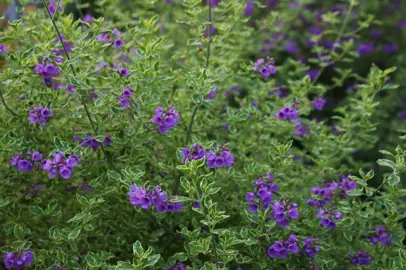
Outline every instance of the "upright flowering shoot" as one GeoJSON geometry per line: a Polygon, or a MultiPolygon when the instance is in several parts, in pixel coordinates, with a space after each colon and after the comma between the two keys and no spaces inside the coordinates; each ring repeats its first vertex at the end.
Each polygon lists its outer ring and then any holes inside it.
{"type": "Polygon", "coordinates": [[[110,137],[111,136],[105,135],[103,141],[99,141],[95,138],[91,136],[91,133],[89,133],[87,137],[83,138],[76,136],[73,137],[73,141],[78,141],[84,148],[91,147],[94,153],[101,145],[102,144],[109,147],[112,141],[110,137]]]}
{"type": "Polygon", "coordinates": [[[163,108],[159,107],[155,110],[155,114],[151,122],[158,126],[158,131],[163,134],[167,134],[167,131],[171,129],[176,127],[176,124],[180,121],[180,117],[178,113],[173,106],[170,106],[166,112],[163,108]]]}
{"type": "MultiPolygon", "coordinates": [[[[162,190],[160,186],[157,186],[151,190],[147,190],[141,187],[134,184],[130,186],[130,190],[127,194],[129,195],[129,200],[132,205],[140,207],[147,210],[154,205],[158,212],[181,212],[183,205],[181,202],[170,202],[168,199],[166,194],[162,190]]],[[[175,195],[172,199],[176,199],[175,195]]]]}
{"type": "Polygon", "coordinates": [[[231,152],[227,147],[223,146],[221,146],[217,152],[212,151],[208,152],[206,156],[207,160],[207,164],[210,168],[231,167],[234,163],[234,157],[231,152]]]}
{"type": "Polygon", "coordinates": [[[273,199],[273,193],[277,192],[279,188],[274,182],[274,176],[270,173],[268,173],[256,180],[252,186],[255,188],[255,192],[246,192],[246,201],[249,202],[248,209],[251,213],[257,213],[259,206],[259,202],[261,202],[264,210],[267,209],[273,199]],[[259,200],[258,203],[257,199],[259,200]]]}
{"type": "Polygon", "coordinates": [[[23,250],[25,251],[17,252],[11,252],[13,253],[8,252],[4,255],[3,260],[4,258],[4,266],[8,269],[22,269],[27,265],[31,265],[33,261],[34,257],[34,254],[29,250],[23,250]]]}
{"type": "Polygon", "coordinates": [[[73,168],[76,167],[80,160],[74,153],[66,158],[64,152],[58,151],[58,152],[54,154],[52,159],[48,159],[43,161],[42,167],[48,174],[48,178],[52,179],[56,177],[58,173],[63,179],[67,179],[70,178],[70,177],[73,172],[73,168]]]}
{"type": "Polygon", "coordinates": [[[52,110],[45,108],[41,106],[36,106],[38,107],[34,107],[31,111],[30,109],[29,114],[28,121],[29,119],[30,124],[35,124],[38,122],[43,126],[45,125],[49,117],[52,116],[52,110]]]}
{"type": "Polygon", "coordinates": [[[298,205],[295,203],[291,203],[284,198],[283,197],[282,202],[276,201],[272,204],[271,209],[272,207],[272,212],[268,218],[270,219],[274,219],[279,226],[283,229],[289,225],[290,223],[290,219],[298,219],[299,217],[298,205]]]}
{"type": "Polygon", "coordinates": [[[182,152],[182,157],[183,155],[182,162],[184,165],[187,159],[189,161],[195,160],[198,160],[204,158],[206,154],[206,152],[202,145],[197,144],[193,144],[191,148],[184,148],[182,152]]]}
{"type": "Polygon", "coordinates": [[[261,74],[263,78],[267,79],[269,78],[271,74],[275,74],[276,72],[276,68],[274,64],[274,60],[268,58],[267,60],[269,61],[265,62],[266,61],[262,58],[259,58],[254,64],[254,71],[261,74]]]}
{"type": "Polygon", "coordinates": [[[291,120],[289,121],[295,120],[299,117],[299,113],[296,109],[289,107],[285,106],[276,113],[276,117],[282,120],[291,120]]]}
{"type": "Polygon", "coordinates": [[[290,254],[296,254],[299,252],[298,241],[297,237],[295,234],[291,234],[288,239],[289,240],[281,241],[277,241],[269,247],[267,251],[267,255],[271,258],[277,258],[286,259],[289,255],[290,254]]]}

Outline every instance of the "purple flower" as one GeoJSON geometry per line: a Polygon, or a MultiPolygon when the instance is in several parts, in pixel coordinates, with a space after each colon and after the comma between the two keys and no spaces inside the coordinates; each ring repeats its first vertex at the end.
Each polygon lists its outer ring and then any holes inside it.
{"type": "Polygon", "coordinates": [[[169,270],[186,270],[186,266],[181,262],[178,262],[177,264],[173,266],[170,266],[166,269],[169,270]]]}
{"type": "Polygon", "coordinates": [[[130,192],[128,192],[130,203],[135,206],[139,206],[143,208],[144,209],[148,209],[151,205],[151,200],[149,197],[147,190],[143,189],[142,187],[138,187],[136,184],[130,186],[130,192]]]}
{"type": "Polygon", "coordinates": [[[48,176],[51,180],[52,179],[56,177],[58,173],[64,179],[68,179],[71,175],[73,171],[73,168],[77,166],[77,165],[80,161],[79,157],[73,154],[67,158],[65,160],[65,155],[63,152],[59,151],[54,154],[52,159],[48,159],[43,161],[42,165],[42,169],[48,172],[48,176]]]}
{"type": "Polygon", "coordinates": [[[355,266],[357,266],[357,264],[362,265],[367,265],[371,264],[371,254],[370,256],[367,252],[360,250],[357,255],[352,253],[349,255],[351,263],[355,266]]]}
{"type": "Polygon", "coordinates": [[[69,84],[66,88],[66,92],[70,93],[74,95],[76,94],[75,87],[76,89],[76,87],[70,84],[70,86],[69,84]]]}
{"type": "Polygon", "coordinates": [[[82,20],[87,23],[90,24],[93,22],[93,16],[89,14],[88,14],[84,15],[84,16],[82,20]]]}
{"type": "Polygon", "coordinates": [[[132,95],[134,91],[134,90],[130,88],[127,88],[123,90],[121,95],[117,100],[120,104],[123,107],[121,108],[127,109],[129,107],[132,95]]]}
{"type": "Polygon", "coordinates": [[[242,88],[238,86],[232,86],[234,87],[230,87],[224,94],[224,95],[226,98],[230,98],[235,93],[237,95],[241,94],[242,88]]]}
{"type": "Polygon", "coordinates": [[[272,59],[269,59],[267,63],[264,62],[266,61],[262,58],[259,58],[254,64],[254,72],[258,72],[264,77],[262,78],[268,79],[271,74],[275,74],[276,72],[276,68],[272,59]]]}
{"type": "Polygon", "coordinates": [[[309,77],[311,81],[313,81],[319,76],[319,72],[321,72],[317,69],[309,69],[307,72],[307,74],[309,77]]]}
{"type": "Polygon", "coordinates": [[[269,247],[267,251],[267,255],[271,258],[280,258],[284,259],[287,258],[290,253],[296,254],[299,252],[299,248],[297,244],[298,241],[295,234],[291,234],[288,240],[284,241],[277,241],[269,247]]]}
{"type": "Polygon", "coordinates": [[[3,260],[4,258],[4,264],[7,269],[15,268],[16,269],[23,269],[25,265],[31,265],[34,257],[34,254],[29,250],[23,250],[25,251],[17,252],[11,252],[13,253],[8,252],[4,255],[3,260]]]}
{"type": "Polygon", "coordinates": [[[317,110],[319,111],[323,110],[323,109],[326,104],[326,99],[322,98],[324,97],[319,96],[311,102],[312,107],[317,110]]]}
{"type": "Polygon", "coordinates": [[[285,106],[276,113],[276,117],[282,120],[296,120],[299,116],[299,112],[296,110],[292,108],[285,106]]]}
{"type": "MultiPolygon", "coordinates": [[[[153,205],[155,205],[157,212],[178,212],[182,210],[183,204],[180,202],[169,202],[166,195],[159,186],[156,187],[150,191],[147,190],[134,184],[130,186],[130,192],[128,192],[130,203],[135,206],[139,206],[145,209],[149,209],[153,205]]],[[[171,198],[176,200],[177,195],[171,198]]]]}
{"type": "Polygon", "coordinates": [[[295,203],[289,203],[284,200],[284,204],[277,201],[275,201],[271,207],[273,212],[269,215],[268,219],[274,219],[279,226],[283,229],[287,226],[288,226],[290,222],[289,219],[295,219],[299,218],[299,213],[297,207],[298,205],[295,203]]]}
{"type": "Polygon", "coordinates": [[[216,97],[216,93],[218,89],[218,86],[217,85],[213,85],[215,86],[211,89],[214,89],[210,91],[206,97],[205,100],[210,100],[215,98],[216,97]]]}
{"type": "Polygon", "coordinates": [[[73,141],[79,141],[83,148],[92,147],[93,152],[96,152],[97,150],[100,146],[102,144],[109,147],[112,141],[110,137],[111,136],[106,135],[105,134],[104,139],[101,143],[91,136],[90,132],[86,138],[82,138],[75,136],[73,137],[73,141]]]}
{"type": "Polygon", "coordinates": [[[124,40],[123,42],[121,39],[116,39],[115,41],[114,39],[113,46],[113,47],[117,48],[121,48],[124,44],[124,40]]]}
{"type": "Polygon", "coordinates": [[[184,148],[182,152],[183,160],[182,158],[182,163],[185,164],[186,160],[190,160],[189,161],[202,159],[205,155],[206,154],[205,150],[202,145],[197,144],[193,144],[191,148],[184,148]]]}
{"type": "Polygon", "coordinates": [[[4,44],[0,44],[0,53],[6,54],[7,52],[7,46],[4,44]]]}
{"type": "Polygon", "coordinates": [[[295,122],[295,132],[296,136],[302,137],[306,135],[310,135],[310,131],[309,126],[304,124],[304,123],[300,121],[296,121],[298,122],[295,122]]]}
{"type": "Polygon", "coordinates": [[[388,43],[383,45],[383,51],[386,53],[392,54],[396,52],[398,49],[398,45],[395,43],[388,43]]]}
{"type": "Polygon", "coordinates": [[[120,76],[124,77],[127,77],[131,75],[128,69],[126,68],[119,68],[118,71],[120,75],[120,76]]]}
{"type": "Polygon", "coordinates": [[[38,122],[40,122],[43,127],[45,125],[47,120],[52,114],[52,110],[45,108],[41,106],[37,106],[30,110],[28,119],[30,123],[30,124],[34,124],[38,122]]]}
{"type": "Polygon", "coordinates": [[[376,247],[378,247],[378,243],[380,242],[381,244],[385,246],[389,246],[392,245],[392,238],[391,238],[389,230],[386,227],[382,226],[377,226],[375,230],[375,235],[370,236],[368,237],[372,244],[376,247]]]}
{"type": "Polygon", "coordinates": [[[168,133],[166,132],[171,129],[176,127],[176,124],[180,121],[180,117],[178,113],[173,106],[170,106],[166,112],[163,108],[159,107],[155,110],[155,114],[151,122],[158,126],[158,129],[160,133],[164,134],[168,133]]]}
{"type": "Polygon", "coordinates": [[[252,0],[248,0],[244,9],[244,16],[249,17],[247,16],[251,16],[254,10],[255,6],[254,1],[252,0]]]}
{"type": "Polygon", "coordinates": [[[285,46],[285,50],[290,54],[294,54],[298,52],[298,48],[294,40],[288,40],[285,46]]]}
{"type": "Polygon", "coordinates": [[[371,53],[375,49],[375,45],[370,43],[363,43],[359,44],[359,45],[357,49],[357,51],[359,55],[363,55],[371,53]]]}
{"type": "Polygon", "coordinates": [[[210,36],[211,36],[215,35],[216,31],[216,29],[214,25],[212,24],[203,32],[205,33],[203,33],[206,38],[210,36]],[[210,28],[210,32],[209,34],[209,30],[210,28]]]}
{"type": "Polygon", "coordinates": [[[234,163],[234,158],[229,149],[225,147],[220,147],[218,152],[211,151],[207,153],[206,157],[207,159],[207,164],[209,168],[213,168],[218,167],[216,168],[225,167],[231,167],[234,163]]]}
{"type": "Polygon", "coordinates": [[[311,257],[315,257],[316,253],[317,253],[321,250],[320,249],[318,246],[320,245],[316,240],[311,237],[307,237],[303,242],[303,249],[306,255],[306,256],[311,257]]]}

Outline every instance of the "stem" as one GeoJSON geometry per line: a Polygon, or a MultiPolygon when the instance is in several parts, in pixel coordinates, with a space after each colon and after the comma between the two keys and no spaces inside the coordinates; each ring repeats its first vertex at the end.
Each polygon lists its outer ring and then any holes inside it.
{"type": "Polygon", "coordinates": [[[211,6],[211,2],[210,0],[208,1],[209,7],[209,30],[208,28],[209,40],[207,49],[206,60],[205,73],[206,73],[209,66],[209,60],[211,51],[212,35],[212,17],[211,12],[212,10],[211,6]]]}
{"type": "MultiPolygon", "coordinates": [[[[350,6],[347,12],[345,19],[338,35],[335,41],[334,40],[332,51],[334,51],[337,43],[341,38],[344,32],[350,16],[352,12],[354,5],[354,1],[351,1],[350,6]]],[[[316,85],[315,84],[320,77],[322,73],[326,68],[326,66],[325,66],[323,67],[322,67],[315,78],[312,83],[312,85],[316,85]]]]}
{"type": "Polygon", "coordinates": [[[3,96],[1,89],[0,90],[0,98],[3,104],[7,111],[8,111],[14,116],[19,116],[18,114],[8,107],[3,96]]]}
{"type": "MultiPolygon", "coordinates": [[[[55,30],[56,31],[63,48],[66,56],[69,62],[69,65],[75,78],[77,78],[77,75],[70,60],[70,57],[68,52],[62,39],[62,36],[55,22],[53,17],[50,12],[48,8],[45,0],[41,0],[51,20],[55,30]]],[[[97,134],[98,136],[98,132],[95,126],[92,118],[84,99],[84,95],[83,97],[82,95],[81,102],[85,109],[87,117],[96,136],[97,134]]],[[[105,149],[103,145],[101,143],[101,148],[111,167],[112,168],[116,171],[117,171],[114,164],[111,160],[105,149]]]]}
{"type": "Polygon", "coordinates": [[[192,114],[192,118],[191,118],[187,132],[186,140],[185,145],[187,146],[190,140],[190,136],[192,132],[193,122],[194,124],[194,119],[200,104],[198,104],[194,109],[192,114]]]}

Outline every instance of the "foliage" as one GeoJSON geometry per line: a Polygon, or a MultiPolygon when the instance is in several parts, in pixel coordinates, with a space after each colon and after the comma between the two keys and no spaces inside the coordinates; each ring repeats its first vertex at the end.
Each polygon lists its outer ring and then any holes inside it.
{"type": "MultiPolygon", "coordinates": [[[[406,169],[404,93],[405,55],[400,50],[406,43],[405,5],[397,1],[328,1],[306,0],[296,1],[210,0],[210,4],[197,0],[134,0],[121,2],[109,0],[89,2],[67,1],[48,1],[34,12],[23,13],[22,19],[10,22],[0,35],[0,55],[6,63],[0,73],[0,218],[2,229],[0,244],[5,266],[21,261],[27,269],[202,269],[348,269],[353,266],[368,269],[405,269],[406,253],[403,246],[406,190],[402,180],[406,169]],[[21,256],[32,250],[33,262],[21,256]]],[[[22,13],[29,1],[20,1],[22,13]]]]}

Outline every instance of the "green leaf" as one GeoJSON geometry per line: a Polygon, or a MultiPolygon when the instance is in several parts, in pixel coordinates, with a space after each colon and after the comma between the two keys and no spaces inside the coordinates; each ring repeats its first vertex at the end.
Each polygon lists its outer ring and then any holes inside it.
{"type": "Polygon", "coordinates": [[[75,240],[79,235],[81,231],[81,227],[79,226],[75,227],[68,235],[68,240],[75,240]]]}
{"type": "Polygon", "coordinates": [[[54,199],[56,200],[52,200],[48,205],[46,212],[47,215],[53,216],[57,216],[61,214],[61,208],[59,203],[58,200],[54,199]]]}
{"type": "Polygon", "coordinates": [[[186,179],[188,178],[182,176],[180,179],[181,185],[185,190],[188,194],[191,188],[190,182],[186,179]]]}
{"type": "Polygon", "coordinates": [[[114,171],[108,171],[108,175],[109,179],[115,180],[119,180],[121,179],[121,175],[118,173],[114,171]]]}
{"type": "Polygon", "coordinates": [[[98,135],[94,137],[95,140],[99,142],[103,142],[105,138],[103,135],[98,135]]]}
{"type": "Polygon", "coordinates": [[[360,196],[364,193],[362,193],[362,189],[353,189],[355,190],[348,191],[347,194],[351,196],[360,196]]]}
{"type": "Polygon", "coordinates": [[[397,185],[400,181],[400,177],[396,174],[392,174],[388,177],[388,181],[389,185],[393,187],[393,186],[397,185]]]}
{"type": "Polygon", "coordinates": [[[28,207],[29,210],[32,214],[37,215],[44,215],[45,213],[45,212],[41,207],[37,206],[32,206],[28,207]]]}
{"type": "Polygon", "coordinates": [[[10,200],[7,198],[5,199],[1,199],[0,202],[0,207],[3,207],[9,204],[10,200]]]}
{"type": "Polygon", "coordinates": [[[2,43],[13,40],[19,40],[19,38],[14,36],[7,36],[0,38],[0,43],[2,43]]]}
{"type": "Polygon", "coordinates": [[[54,145],[55,145],[57,149],[61,149],[63,148],[63,144],[59,137],[54,137],[54,145]]]}
{"type": "Polygon", "coordinates": [[[131,263],[127,262],[120,261],[118,262],[117,263],[117,264],[115,268],[117,270],[133,270],[134,268],[131,263]]]}
{"type": "Polygon", "coordinates": [[[389,167],[393,169],[396,167],[396,164],[393,162],[389,160],[385,159],[378,159],[377,163],[381,166],[384,166],[389,167]]]}
{"type": "Polygon", "coordinates": [[[22,240],[23,238],[24,240],[24,234],[25,236],[24,229],[20,224],[16,224],[14,227],[14,236],[16,236],[18,238],[22,240]]]}
{"type": "Polygon", "coordinates": [[[141,243],[137,240],[133,245],[133,254],[137,257],[141,257],[144,252],[144,250],[141,243]]]}
{"type": "Polygon", "coordinates": [[[160,256],[158,253],[157,255],[153,255],[148,257],[148,261],[143,268],[154,266],[160,258],[160,256]]]}

